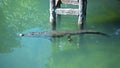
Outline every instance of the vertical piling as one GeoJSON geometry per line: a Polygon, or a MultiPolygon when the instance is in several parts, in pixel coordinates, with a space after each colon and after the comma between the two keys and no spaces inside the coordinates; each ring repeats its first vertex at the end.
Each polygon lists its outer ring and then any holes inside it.
{"type": "MultiPolygon", "coordinates": [[[[56,21],[58,25],[57,24],[58,28],[61,26],[61,15],[60,14],[56,14],[56,18],[58,18],[56,20],[58,21],[56,21]]],[[[62,4],[61,0],[56,0],[56,8],[61,8],[61,2],[62,4]]]]}
{"type": "Polygon", "coordinates": [[[84,29],[84,25],[86,18],[86,14],[87,4],[87,0],[79,0],[79,11],[78,24],[78,29],[83,30],[84,29]]]}
{"type": "Polygon", "coordinates": [[[55,5],[56,1],[54,0],[50,0],[50,20],[51,28],[52,30],[56,30],[56,15],[55,11],[56,7],[55,5]]]}
{"type": "MultiPolygon", "coordinates": [[[[86,19],[86,14],[87,4],[87,0],[78,0],[79,2],[79,9],[78,22],[78,29],[80,30],[84,30],[84,26],[86,19]]],[[[78,39],[79,47],[82,43],[83,46],[84,44],[83,40],[84,41],[83,35],[80,35],[78,39]]],[[[80,47],[84,49],[84,46],[80,47]]]]}

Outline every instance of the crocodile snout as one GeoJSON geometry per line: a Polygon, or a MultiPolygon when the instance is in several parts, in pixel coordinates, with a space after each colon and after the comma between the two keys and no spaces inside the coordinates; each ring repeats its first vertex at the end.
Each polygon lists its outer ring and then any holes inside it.
{"type": "Polygon", "coordinates": [[[23,34],[19,34],[20,37],[21,35],[21,37],[25,35],[23,34]]]}

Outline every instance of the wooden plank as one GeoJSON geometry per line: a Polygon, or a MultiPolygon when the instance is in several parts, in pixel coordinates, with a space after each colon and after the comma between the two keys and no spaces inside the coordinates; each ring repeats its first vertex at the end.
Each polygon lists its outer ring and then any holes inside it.
{"type": "Polygon", "coordinates": [[[56,10],[56,14],[67,15],[78,15],[79,13],[78,9],[66,8],[57,8],[56,10]]]}
{"type": "Polygon", "coordinates": [[[62,4],[67,4],[78,5],[78,3],[79,5],[78,0],[61,0],[62,4]]]}

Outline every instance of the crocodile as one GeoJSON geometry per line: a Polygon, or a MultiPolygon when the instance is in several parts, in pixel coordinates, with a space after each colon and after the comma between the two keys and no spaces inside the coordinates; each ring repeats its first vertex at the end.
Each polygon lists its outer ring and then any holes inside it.
{"type": "Polygon", "coordinates": [[[58,37],[62,37],[67,36],[68,39],[70,39],[72,35],[76,35],[85,34],[95,34],[105,36],[110,36],[106,34],[105,33],[91,30],[84,30],[70,31],[61,31],[51,30],[53,31],[49,31],[37,32],[31,32],[24,34],[19,34],[19,36],[24,37],[22,36],[29,37],[54,37],[52,38],[58,37]]]}

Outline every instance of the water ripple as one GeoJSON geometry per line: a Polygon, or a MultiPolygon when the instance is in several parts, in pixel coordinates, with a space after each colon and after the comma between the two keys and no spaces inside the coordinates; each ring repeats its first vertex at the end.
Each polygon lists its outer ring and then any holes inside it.
{"type": "Polygon", "coordinates": [[[120,28],[118,28],[117,30],[116,28],[115,35],[120,35],[120,28]]]}

